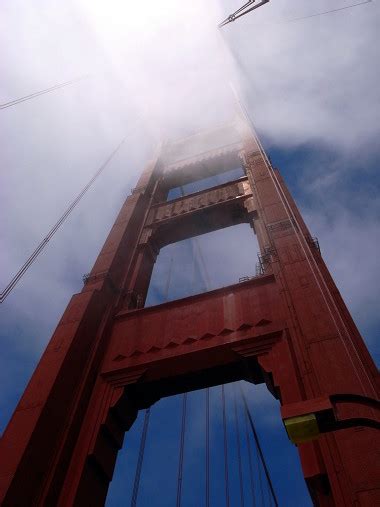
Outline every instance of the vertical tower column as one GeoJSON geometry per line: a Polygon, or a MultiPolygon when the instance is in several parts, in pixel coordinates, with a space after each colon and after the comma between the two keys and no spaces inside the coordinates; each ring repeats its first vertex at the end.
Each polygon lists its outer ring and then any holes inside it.
{"type": "Polygon", "coordinates": [[[124,203],[91,272],[87,275],[82,291],[72,297],[11,419],[0,440],[0,504],[6,506],[41,505],[46,502],[55,505],[77,440],[107,345],[113,319],[125,293],[124,280],[128,279],[135,268],[135,261],[138,242],[151,204],[152,195],[158,178],[159,168],[155,161],[148,165],[139,180],[137,187],[124,203]]]}
{"type": "MultiPolygon", "coordinates": [[[[298,405],[298,415],[303,416],[318,410],[318,400],[339,394],[353,394],[374,400],[378,399],[377,370],[355,326],[308,230],[278,171],[273,170],[259,144],[250,140],[245,155],[247,172],[257,204],[260,223],[257,231],[264,249],[265,266],[275,274],[287,312],[288,339],[294,354],[294,369],[297,373],[304,400],[313,402],[298,405]]],[[[380,450],[379,430],[361,427],[356,429],[347,429],[320,436],[318,441],[298,444],[306,480],[317,505],[373,505],[378,495],[378,471],[379,455],[374,449],[374,441],[380,450]]],[[[339,410],[341,418],[360,417],[376,420],[375,408],[346,402],[339,410]]],[[[282,401],[284,416],[297,414],[294,404],[286,405],[290,402],[283,396],[282,401]]]]}

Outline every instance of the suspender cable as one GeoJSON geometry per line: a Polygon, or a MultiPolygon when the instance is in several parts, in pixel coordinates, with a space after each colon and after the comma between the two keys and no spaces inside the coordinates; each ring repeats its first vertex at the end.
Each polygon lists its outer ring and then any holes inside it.
{"type": "MultiPolygon", "coordinates": [[[[190,244],[192,248],[193,260],[193,281],[192,290],[194,286],[195,269],[196,260],[198,265],[198,270],[204,284],[204,287],[206,291],[210,290],[211,284],[210,279],[205,262],[203,256],[199,243],[197,236],[189,239],[190,244]],[[194,252],[196,248],[197,252],[194,252]],[[202,271],[201,267],[203,269],[203,273],[202,271]]],[[[178,186],[182,197],[185,197],[185,192],[183,186],[178,186]]]]}
{"type": "Polygon", "coordinates": [[[227,428],[226,419],[225,400],[225,396],[224,385],[221,386],[222,404],[223,424],[224,446],[224,458],[225,480],[225,495],[226,507],[230,507],[229,488],[229,482],[228,459],[228,451],[227,428]]]}
{"type": "MultiPolygon", "coordinates": [[[[210,417],[209,413],[210,405],[210,393],[209,388],[206,388],[205,433],[205,506],[209,507],[210,503],[210,442],[209,437],[210,433],[209,429],[210,423],[210,417]]],[[[193,263],[191,292],[193,293],[195,285],[195,281],[196,263],[198,266],[198,270],[200,275],[203,280],[205,286],[205,290],[209,290],[210,286],[210,281],[207,270],[197,238],[197,237],[189,239],[192,250],[193,263]],[[201,265],[204,271],[202,277],[201,265]],[[197,250],[197,256],[196,254],[195,247],[197,250]]],[[[180,186],[179,189],[182,197],[186,196],[183,186],[180,186]]]]}
{"type": "MultiPolygon", "coordinates": [[[[260,459],[259,453],[258,452],[256,453],[257,457],[257,464],[259,483],[260,496],[261,502],[261,506],[263,506],[265,507],[265,499],[263,487],[262,472],[262,465],[260,459]]],[[[249,424],[249,422],[248,417],[246,414],[246,417],[249,424]]]]}
{"type": "Polygon", "coordinates": [[[211,287],[211,282],[207,268],[203,255],[202,251],[200,247],[199,242],[197,237],[194,237],[193,240],[195,246],[197,250],[199,261],[200,259],[200,266],[198,266],[203,268],[203,280],[205,287],[205,291],[209,291],[211,287]]]}
{"type": "Polygon", "coordinates": [[[59,89],[76,83],[89,77],[90,76],[86,75],[66,82],[55,85],[51,87],[19,98],[12,101],[7,102],[3,104],[0,104],[0,109],[3,109],[11,107],[25,101],[30,100],[39,96],[59,89]]]}
{"type": "Polygon", "coordinates": [[[135,476],[132,496],[131,503],[131,507],[135,507],[137,503],[137,500],[139,489],[140,480],[143,462],[146,440],[149,425],[150,411],[150,407],[145,412],[143,427],[140,444],[138,459],[135,476]]]}
{"type": "Polygon", "coordinates": [[[173,263],[173,255],[170,260],[168,275],[165,288],[164,295],[164,301],[167,302],[168,300],[170,286],[172,273],[173,263]]]}
{"type": "Polygon", "coordinates": [[[176,506],[179,507],[181,506],[182,490],[183,468],[184,450],[186,423],[187,394],[188,393],[184,393],[182,400],[182,419],[181,423],[180,444],[179,463],[178,467],[177,490],[177,495],[176,506]]]}
{"type": "MultiPolygon", "coordinates": [[[[250,470],[250,474],[251,490],[253,494],[253,503],[254,507],[256,507],[256,495],[254,487],[253,471],[254,473],[252,461],[250,457],[252,453],[250,440],[249,433],[249,421],[246,410],[244,412],[244,416],[246,433],[246,437],[248,445],[249,456],[250,470]]],[[[262,468],[260,460],[259,452],[255,452],[256,458],[257,472],[259,488],[257,491],[257,495],[259,499],[259,505],[265,506],[265,500],[262,481],[262,468]]]]}
{"type": "Polygon", "coordinates": [[[108,165],[109,163],[119,150],[126,139],[126,136],[117,147],[113,151],[102,165],[86,185],[68,207],[63,214],[30,256],[0,294],[0,303],[2,303],[10,293],[25,273],[43,250],[49,241],[54,235],[65,221],[80,201],[96,180],[108,165]]]}
{"type": "Polygon", "coordinates": [[[210,437],[209,439],[210,433],[209,429],[210,425],[210,392],[209,388],[206,388],[206,430],[205,435],[206,439],[205,446],[205,503],[206,507],[209,507],[210,503],[210,437]]]}
{"type": "Polygon", "coordinates": [[[254,437],[255,442],[260,458],[264,471],[271,493],[272,497],[274,501],[275,507],[278,507],[278,503],[276,495],[273,486],[267,466],[265,460],[261,447],[259,440],[248,405],[243,389],[240,384],[240,390],[245,409],[246,414],[254,437]]]}
{"type": "Polygon", "coordinates": [[[236,440],[238,460],[239,484],[240,488],[240,492],[241,506],[244,507],[244,489],[243,482],[242,465],[241,448],[241,444],[240,429],[238,417],[237,398],[236,386],[234,386],[234,410],[235,428],[236,440]]]}
{"type": "Polygon", "coordinates": [[[245,429],[245,434],[247,445],[248,458],[249,470],[250,485],[252,500],[252,507],[256,507],[256,499],[255,492],[254,477],[253,470],[252,455],[252,451],[251,442],[249,436],[249,432],[248,419],[246,415],[246,413],[244,413],[245,429]]]}

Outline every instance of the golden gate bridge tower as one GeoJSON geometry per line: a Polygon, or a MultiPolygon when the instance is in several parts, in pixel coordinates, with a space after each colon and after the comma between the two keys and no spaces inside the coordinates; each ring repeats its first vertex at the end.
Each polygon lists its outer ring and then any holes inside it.
{"type": "Polygon", "coordinates": [[[124,434],[133,424],[139,410],[146,409],[163,397],[243,379],[256,384],[264,383],[281,404],[281,415],[289,437],[298,448],[304,476],[315,506],[380,506],[379,463],[379,411],[377,370],[321,256],[317,243],[309,232],[278,170],[273,168],[256,135],[244,119],[163,146],[157,158],[147,166],[130,196],[126,199],[91,272],[86,277],[82,291],[72,297],[0,441],[0,503],[5,507],[33,505],[80,506],[103,506],[124,434]],[[260,267],[258,275],[236,284],[148,308],[144,306],[153,266],[161,248],[174,242],[240,223],[249,223],[260,247],[260,267]],[[241,166],[244,177],[168,201],[169,190],[241,166]]]}

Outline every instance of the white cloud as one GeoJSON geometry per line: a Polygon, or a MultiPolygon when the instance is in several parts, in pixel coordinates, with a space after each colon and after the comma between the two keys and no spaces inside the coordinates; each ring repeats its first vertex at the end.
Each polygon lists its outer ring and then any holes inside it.
{"type": "Polygon", "coordinates": [[[378,108],[380,93],[377,84],[379,76],[378,64],[380,51],[375,41],[380,17],[380,9],[376,2],[349,10],[290,23],[285,20],[348,5],[345,1],[321,1],[313,3],[296,0],[290,4],[285,0],[277,0],[270,3],[238,21],[225,27],[225,35],[238,59],[238,68],[244,71],[249,80],[245,82],[246,93],[255,112],[255,119],[261,131],[270,136],[274,143],[292,146],[308,141],[319,141],[343,150],[368,148],[379,133],[378,108]]]}
{"type": "MultiPolygon", "coordinates": [[[[353,202],[351,209],[344,207],[340,202],[331,202],[319,215],[314,208],[306,217],[311,228],[318,237],[323,239],[321,246],[324,258],[331,271],[346,302],[354,317],[359,328],[369,334],[378,319],[377,304],[380,278],[379,261],[377,251],[380,243],[379,220],[380,203],[379,198],[367,200],[363,210],[358,208],[357,202],[353,202]]],[[[377,346],[375,334],[368,337],[372,349],[377,346]]],[[[366,194],[360,199],[363,204],[366,200],[366,194]]],[[[332,199],[331,192],[326,193],[332,199]]]]}

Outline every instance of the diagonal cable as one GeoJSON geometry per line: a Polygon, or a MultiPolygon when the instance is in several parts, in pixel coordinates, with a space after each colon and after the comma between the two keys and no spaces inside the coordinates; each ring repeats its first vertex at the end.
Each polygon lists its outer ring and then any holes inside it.
{"type": "Polygon", "coordinates": [[[295,18],[290,19],[283,22],[284,23],[288,23],[302,20],[314,17],[316,17],[340,11],[353,8],[354,7],[363,5],[371,2],[373,0],[366,0],[361,2],[344,6],[343,7],[329,10],[301,17],[295,18]]]}
{"type": "Polygon", "coordinates": [[[270,490],[272,497],[274,501],[275,507],[278,507],[278,502],[273,486],[269,472],[262,450],[261,446],[255,426],[251,415],[249,409],[247,401],[243,389],[239,384],[242,399],[244,404],[245,411],[248,418],[248,421],[251,428],[255,443],[260,459],[270,490]]]}
{"type": "Polygon", "coordinates": [[[19,98],[12,101],[9,101],[0,105],[0,109],[8,108],[16,105],[22,102],[33,99],[40,96],[70,85],[74,84],[89,77],[89,75],[85,75],[75,79],[62,83],[53,86],[33,93],[19,98]]]}
{"type": "Polygon", "coordinates": [[[71,213],[96,180],[108,165],[126,140],[126,136],[113,151],[102,165],[86,185],[68,207],[63,214],[40,243],[14,276],[5,288],[0,294],[0,303],[3,303],[6,298],[42,251],[50,240],[66,220],[71,213]]]}
{"type": "Polygon", "coordinates": [[[245,412],[244,422],[245,420],[245,434],[247,446],[248,459],[249,471],[250,485],[252,500],[252,507],[256,507],[256,499],[254,479],[253,469],[252,456],[252,451],[251,442],[249,436],[249,424],[247,416],[245,412]]]}
{"type": "Polygon", "coordinates": [[[236,384],[234,387],[234,413],[235,427],[236,441],[238,461],[239,482],[240,490],[240,499],[241,507],[244,507],[244,492],[243,477],[242,466],[241,445],[240,428],[238,416],[236,384]]]}
{"type": "Polygon", "coordinates": [[[176,507],[181,507],[182,495],[183,471],[184,451],[186,424],[187,399],[187,393],[184,393],[182,399],[182,419],[181,423],[180,444],[180,448],[178,469],[177,486],[177,492],[176,507]]]}
{"type": "Polygon", "coordinates": [[[149,407],[145,412],[143,427],[140,444],[138,459],[135,476],[132,496],[131,503],[131,507],[136,507],[140,481],[142,468],[145,449],[146,439],[149,425],[150,411],[149,407]]]}

